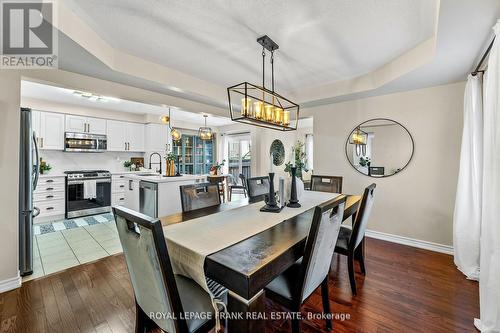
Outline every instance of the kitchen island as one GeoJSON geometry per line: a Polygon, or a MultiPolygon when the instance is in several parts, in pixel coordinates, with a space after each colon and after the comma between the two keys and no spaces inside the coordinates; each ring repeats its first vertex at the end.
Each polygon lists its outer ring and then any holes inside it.
{"type": "Polygon", "coordinates": [[[183,175],[176,177],[167,177],[152,173],[138,173],[134,174],[123,175],[126,180],[125,207],[155,218],[159,216],[165,216],[171,214],[177,213],[182,211],[179,186],[193,184],[198,182],[202,182],[206,179],[206,175],[183,175]]]}

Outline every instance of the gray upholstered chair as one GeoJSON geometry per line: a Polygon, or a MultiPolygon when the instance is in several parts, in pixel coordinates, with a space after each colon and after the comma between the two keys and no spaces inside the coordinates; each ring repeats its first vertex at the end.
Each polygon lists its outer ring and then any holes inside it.
{"type": "Polygon", "coordinates": [[[333,176],[311,175],[311,183],[310,187],[311,191],[315,191],[335,193],[342,193],[342,184],[343,178],[339,176],[333,176]]]}
{"type": "Polygon", "coordinates": [[[353,219],[353,225],[351,229],[345,226],[341,227],[338,240],[335,249],[336,253],[347,256],[348,260],[348,270],[351,288],[353,295],[357,295],[354,267],[354,259],[358,260],[362,274],[366,276],[366,271],[364,261],[365,254],[364,245],[364,240],[365,232],[374,201],[374,191],[376,187],[376,184],[372,184],[365,189],[357,212],[353,219]]]}
{"type": "Polygon", "coordinates": [[[246,178],[243,174],[239,174],[239,177],[241,181],[241,184],[238,184],[236,180],[235,181],[232,175],[230,175],[231,181],[233,183],[229,184],[229,188],[228,201],[230,201],[232,200],[232,196],[233,190],[242,190],[243,193],[246,199],[247,194],[246,183],[246,178]]]}
{"type": "Polygon", "coordinates": [[[185,319],[179,315],[186,312],[201,313],[211,313],[214,317],[214,309],[209,294],[194,281],[182,276],[174,275],[170,261],[160,221],[126,208],[119,206],[113,208],[116,225],[134,292],[136,307],[136,332],[143,333],[158,328],[166,332],[207,332],[214,327],[214,319],[197,319],[185,319]],[[170,315],[148,317],[150,313],[170,315]]]}
{"type": "Polygon", "coordinates": [[[181,203],[183,212],[186,212],[194,210],[213,206],[220,205],[221,201],[219,193],[219,185],[216,183],[199,183],[197,184],[193,184],[180,186],[181,203]]]}
{"type": "Polygon", "coordinates": [[[269,176],[263,176],[261,177],[253,177],[247,179],[247,189],[250,202],[255,202],[264,200],[269,193],[269,176]]]}
{"type": "MultiPolygon", "coordinates": [[[[346,196],[341,195],[315,208],[310,230],[307,239],[303,257],[265,287],[266,296],[285,307],[294,312],[299,312],[301,306],[314,291],[321,285],[321,290],[324,312],[329,314],[330,310],[328,294],[328,276],[334,248],[336,243],[343,216],[346,196]]],[[[300,320],[296,318],[292,320],[292,332],[296,333],[300,331],[300,320]]],[[[332,329],[332,323],[330,319],[326,319],[326,325],[328,329],[332,329]]]]}

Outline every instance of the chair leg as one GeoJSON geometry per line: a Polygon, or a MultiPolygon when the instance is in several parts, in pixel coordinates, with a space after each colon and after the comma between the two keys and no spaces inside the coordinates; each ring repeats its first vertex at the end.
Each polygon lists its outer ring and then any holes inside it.
{"type": "Polygon", "coordinates": [[[348,267],[349,277],[352,293],[353,295],[357,295],[356,288],[355,276],[354,267],[354,257],[353,253],[350,253],[348,256],[348,267]]]}
{"type": "Polygon", "coordinates": [[[329,331],[333,329],[332,321],[329,317],[331,313],[329,301],[329,297],[328,278],[328,274],[327,276],[324,280],[321,285],[321,290],[323,306],[323,309],[324,315],[328,317],[325,319],[326,323],[326,327],[329,331]]]}
{"type": "Polygon", "coordinates": [[[366,271],[364,259],[364,255],[365,253],[364,249],[365,243],[365,241],[364,238],[356,250],[356,255],[358,262],[359,262],[361,271],[363,275],[366,275],[366,271]]]}
{"type": "Polygon", "coordinates": [[[232,196],[232,188],[229,188],[228,195],[228,202],[231,202],[232,196]]]}

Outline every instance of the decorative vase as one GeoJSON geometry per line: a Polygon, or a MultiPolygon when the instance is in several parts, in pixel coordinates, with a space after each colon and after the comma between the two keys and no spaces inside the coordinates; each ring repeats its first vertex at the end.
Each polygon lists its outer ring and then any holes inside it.
{"type": "Polygon", "coordinates": [[[164,174],[168,177],[174,176],[175,174],[175,161],[171,160],[167,160],[166,163],[166,174],[164,174]]]}

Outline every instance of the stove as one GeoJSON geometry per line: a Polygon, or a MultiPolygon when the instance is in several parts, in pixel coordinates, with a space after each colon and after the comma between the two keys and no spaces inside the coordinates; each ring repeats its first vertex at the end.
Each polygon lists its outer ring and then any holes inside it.
{"type": "Polygon", "coordinates": [[[72,218],[98,214],[111,211],[111,173],[106,170],[83,170],[79,171],[65,171],[66,177],[66,218],[72,218]]]}
{"type": "Polygon", "coordinates": [[[67,175],[67,180],[76,179],[88,179],[105,178],[109,178],[111,177],[111,173],[109,171],[105,170],[85,170],[83,171],[67,171],[63,172],[67,175]]]}

